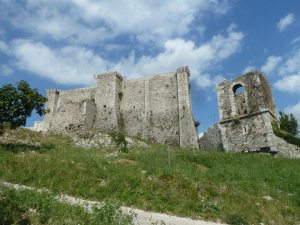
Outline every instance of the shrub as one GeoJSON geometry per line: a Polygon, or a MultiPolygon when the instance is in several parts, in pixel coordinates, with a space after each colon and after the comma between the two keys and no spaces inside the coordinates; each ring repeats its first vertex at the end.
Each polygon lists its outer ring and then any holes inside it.
{"type": "Polygon", "coordinates": [[[298,123],[296,119],[293,114],[286,114],[282,112],[279,112],[280,118],[279,116],[280,129],[288,133],[293,136],[297,136],[298,132],[299,133],[297,129],[298,129],[298,123]]]}
{"type": "Polygon", "coordinates": [[[280,128],[279,127],[278,123],[274,122],[272,124],[273,131],[275,135],[283,139],[287,142],[291,144],[292,144],[296,145],[300,147],[300,138],[298,138],[291,134],[280,128]]]}
{"type": "Polygon", "coordinates": [[[124,134],[122,133],[112,133],[111,136],[113,141],[119,149],[119,151],[124,153],[128,153],[127,142],[124,134]]]}
{"type": "Polygon", "coordinates": [[[230,224],[231,225],[248,225],[248,223],[242,218],[238,215],[232,215],[226,218],[226,223],[230,224]]]}

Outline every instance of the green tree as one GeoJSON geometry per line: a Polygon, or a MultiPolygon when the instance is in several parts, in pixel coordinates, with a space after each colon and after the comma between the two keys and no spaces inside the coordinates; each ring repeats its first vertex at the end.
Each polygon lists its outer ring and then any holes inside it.
{"type": "Polygon", "coordinates": [[[295,137],[299,133],[298,128],[298,124],[297,120],[294,116],[293,114],[286,114],[282,112],[279,112],[280,118],[279,116],[280,129],[281,129],[289,133],[295,137]]]}
{"type": "Polygon", "coordinates": [[[47,98],[39,94],[37,89],[32,89],[27,82],[22,80],[15,85],[9,84],[5,85],[0,88],[0,132],[4,133],[4,128],[3,123],[9,123],[11,128],[15,128],[26,125],[26,119],[31,116],[33,110],[35,109],[40,116],[46,113],[44,106],[44,104],[47,100],[47,98]]]}

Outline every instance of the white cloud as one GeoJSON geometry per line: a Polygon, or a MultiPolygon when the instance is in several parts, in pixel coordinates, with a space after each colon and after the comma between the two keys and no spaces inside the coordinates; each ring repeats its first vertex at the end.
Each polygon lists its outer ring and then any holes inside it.
{"type": "Polygon", "coordinates": [[[0,52],[8,53],[9,49],[8,45],[3,41],[0,41],[0,52]]]}
{"type": "Polygon", "coordinates": [[[287,76],[276,82],[275,83],[274,85],[278,90],[293,93],[300,93],[300,74],[295,75],[287,76]]]}
{"type": "Polygon", "coordinates": [[[300,49],[294,51],[286,57],[284,62],[282,63],[278,69],[279,73],[282,77],[280,80],[276,81],[274,85],[278,90],[286,92],[295,93],[300,93],[300,49]]]}
{"type": "MultiPolygon", "coordinates": [[[[296,118],[298,122],[300,122],[300,100],[297,104],[288,106],[284,109],[284,112],[290,114],[292,113],[296,118]]],[[[297,124],[299,125],[300,125],[300,124],[297,124]]]]}
{"type": "Polygon", "coordinates": [[[249,66],[245,68],[242,72],[243,74],[256,70],[256,68],[252,66],[249,66]]]}
{"type": "Polygon", "coordinates": [[[300,36],[298,36],[298,37],[292,40],[292,44],[296,44],[296,43],[300,42],[300,36]]]}
{"type": "Polygon", "coordinates": [[[295,16],[294,18],[294,14],[290,13],[288,13],[285,17],[281,18],[279,22],[277,24],[277,28],[280,32],[284,30],[290,25],[294,22],[295,16]]]}
{"type": "Polygon", "coordinates": [[[0,76],[8,76],[12,74],[13,74],[14,70],[13,72],[13,69],[6,65],[0,65],[0,76]]]}
{"type": "Polygon", "coordinates": [[[235,30],[232,25],[225,35],[220,34],[213,36],[211,40],[203,44],[197,45],[192,41],[185,40],[179,38],[167,40],[164,44],[162,51],[155,56],[143,55],[137,59],[133,51],[127,58],[122,58],[118,61],[114,62],[104,59],[91,50],[81,47],[68,46],[61,48],[51,48],[40,42],[35,42],[28,40],[16,40],[11,45],[11,50],[20,69],[26,70],[42,77],[46,77],[60,83],[67,84],[89,84],[93,83],[93,73],[118,70],[129,78],[137,77],[143,75],[174,71],[177,67],[188,65],[192,73],[191,78],[200,88],[206,88],[213,85],[224,78],[221,76],[211,76],[210,74],[215,66],[232,55],[239,51],[243,37],[243,33],[235,30]]]}
{"type": "Polygon", "coordinates": [[[300,75],[300,49],[298,49],[295,53],[291,54],[280,68],[279,70],[279,74],[285,76],[291,74],[299,73],[300,75]]]}
{"type": "Polygon", "coordinates": [[[108,40],[122,34],[129,34],[136,38],[142,43],[150,41],[155,44],[163,44],[166,40],[181,36],[190,32],[190,26],[196,17],[198,19],[209,13],[221,15],[227,12],[230,7],[228,1],[224,0],[197,0],[183,1],[179,0],[171,1],[162,1],[158,0],[148,1],[130,0],[92,1],[70,0],[66,1],[52,0],[39,1],[37,0],[29,0],[21,2],[12,0],[10,1],[3,1],[0,11],[4,18],[10,18],[11,23],[16,27],[23,29],[33,35],[38,37],[45,36],[55,40],[63,40],[69,43],[92,44],[96,44],[103,40],[108,40]]]}
{"type": "Polygon", "coordinates": [[[85,48],[81,48],[69,46],[58,49],[52,49],[39,42],[34,42],[27,40],[15,40],[12,45],[12,51],[17,61],[17,66],[21,69],[31,72],[39,76],[48,78],[63,84],[93,84],[93,74],[100,70],[105,71],[108,69],[106,67],[107,63],[102,58],[96,55],[91,51],[85,48]]]}
{"type": "Polygon", "coordinates": [[[192,41],[187,41],[179,38],[166,41],[162,52],[155,56],[143,56],[139,59],[135,59],[134,55],[125,60],[121,60],[118,64],[114,66],[114,69],[121,71],[125,68],[125,72],[127,72],[133,76],[140,74],[159,73],[163,71],[174,71],[175,67],[189,65],[191,72],[191,79],[201,88],[206,88],[215,84],[224,78],[220,76],[211,77],[209,74],[210,70],[217,64],[239,51],[244,35],[240,32],[228,29],[227,36],[221,35],[221,34],[213,36],[211,40],[198,46],[192,41]]]}
{"type": "Polygon", "coordinates": [[[269,56],[267,59],[267,60],[263,66],[261,68],[262,71],[268,75],[270,75],[282,60],[282,57],[278,56],[269,56]]]}

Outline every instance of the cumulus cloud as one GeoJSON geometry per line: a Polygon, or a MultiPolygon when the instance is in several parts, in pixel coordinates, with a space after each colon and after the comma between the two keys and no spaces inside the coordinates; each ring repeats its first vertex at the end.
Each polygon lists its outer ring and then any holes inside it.
{"type": "Polygon", "coordinates": [[[300,36],[296,37],[296,38],[292,40],[292,44],[296,44],[296,43],[300,42],[300,36]]]}
{"type": "Polygon", "coordinates": [[[278,90],[292,93],[300,93],[300,74],[295,75],[287,76],[279,80],[274,84],[275,88],[280,89],[278,90]]]}
{"type": "Polygon", "coordinates": [[[198,86],[204,88],[208,87],[223,79],[221,76],[214,76],[212,79],[208,71],[216,64],[229,57],[233,54],[239,51],[244,34],[234,30],[227,30],[227,36],[221,34],[213,36],[210,41],[197,46],[193,41],[189,41],[179,38],[166,41],[162,52],[155,56],[143,56],[139,59],[131,58],[119,62],[114,68],[117,70],[125,69],[133,76],[140,74],[158,73],[162,71],[172,71],[179,66],[189,65],[192,74],[191,79],[195,81],[198,86]]]}
{"type": "Polygon", "coordinates": [[[213,68],[221,62],[239,51],[244,36],[242,32],[236,30],[235,25],[231,25],[225,34],[219,34],[212,37],[210,41],[198,45],[192,41],[178,38],[168,40],[164,43],[162,51],[154,56],[144,55],[136,58],[134,50],[126,57],[122,58],[116,62],[105,59],[91,50],[83,47],[67,46],[60,48],[52,48],[41,42],[37,42],[22,39],[12,42],[11,47],[11,51],[19,68],[30,72],[42,77],[46,77],[60,83],[67,84],[91,84],[93,78],[92,74],[103,71],[112,71],[116,70],[130,78],[137,77],[143,75],[173,71],[179,66],[189,65],[192,74],[191,79],[194,80],[198,87],[202,88],[206,88],[213,85],[224,78],[221,76],[212,76],[213,68]]]}
{"type": "Polygon", "coordinates": [[[284,109],[284,112],[289,114],[292,113],[296,118],[299,123],[300,121],[300,100],[297,104],[288,106],[284,109]]]}
{"type": "Polygon", "coordinates": [[[58,49],[52,49],[40,42],[33,42],[29,40],[19,40],[15,40],[12,44],[12,49],[18,68],[35,74],[39,76],[48,78],[62,84],[93,84],[93,74],[100,69],[106,72],[106,62],[100,57],[96,55],[90,50],[80,47],[68,46],[58,49]]]}
{"type": "Polygon", "coordinates": [[[282,78],[275,82],[274,87],[281,91],[293,93],[300,93],[300,63],[299,65],[300,59],[300,49],[294,51],[285,58],[283,64],[282,62],[278,69],[279,73],[282,77],[282,78]]]}
{"type": "Polygon", "coordinates": [[[9,49],[8,45],[3,41],[0,41],[0,52],[7,53],[8,53],[9,49]]]}
{"type": "Polygon", "coordinates": [[[165,1],[156,0],[150,1],[128,0],[95,1],[67,0],[69,1],[49,0],[44,1],[32,0],[21,1],[13,0],[9,1],[3,1],[0,11],[4,18],[9,18],[12,25],[36,36],[45,36],[55,40],[63,40],[67,42],[86,44],[95,44],[102,40],[108,40],[123,34],[129,34],[142,43],[151,41],[152,43],[163,44],[166,40],[186,34],[190,31],[190,26],[194,19],[210,13],[221,15],[227,12],[230,7],[228,1],[224,0],[215,0],[165,1]]]}
{"type": "Polygon", "coordinates": [[[299,49],[293,53],[288,57],[284,63],[280,68],[279,70],[279,74],[285,76],[291,74],[299,73],[300,75],[300,49],[299,49]]]}
{"type": "Polygon", "coordinates": [[[269,56],[267,59],[267,60],[263,66],[261,68],[262,71],[268,75],[270,75],[282,60],[282,57],[278,56],[269,56]]]}
{"type": "Polygon", "coordinates": [[[249,66],[245,68],[242,72],[243,74],[256,70],[256,68],[252,66],[249,66]]]}
{"type": "Polygon", "coordinates": [[[7,65],[0,65],[0,76],[8,76],[12,74],[13,74],[14,70],[10,67],[7,65]]]}
{"type": "Polygon", "coordinates": [[[290,13],[288,13],[285,17],[281,18],[279,22],[277,24],[277,28],[280,32],[284,30],[290,25],[294,22],[295,17],[294,14],[290,13]]]}

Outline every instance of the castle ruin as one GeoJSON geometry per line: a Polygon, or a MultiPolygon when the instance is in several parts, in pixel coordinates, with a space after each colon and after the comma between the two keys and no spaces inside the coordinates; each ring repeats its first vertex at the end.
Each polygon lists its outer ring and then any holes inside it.
{"type": "Polygon", "coordinates": [[[226,151],[249,152],[254,151],[277,152],[275,137],[272,127],[272,121],[277,121],[274,103],[270,87],[269,87],[268,83],[261,73],[257,72],[251,72],[232,80],[226,80],[217,85],[217,92],[220,118],[219,127],[221,134],[223,146],[226,151]]]}
{"type": "Polygon", "coordinates": [[[264,76],[259,71],[252,71],[236,78],[232,80],[225,80],[217,85],[217,95],[220,119],[219,123],[209,129],[199,141],[200,148],[207,149],[215,149],[221,147],[228,152],[260,152],[279,155],[296,158],[300,158],[300,148],[295,145],[290,144],[281,138],[275,135],[272,126],[279,123],[276,114],[275,106],[270,87],[264,76]]]}
{"type": "Polygon", "coordinates": [[[45,115],[43,123],[35,124],[36,130],[41,128],[43,132],[70,133],[75,130],[96,131],[107,133],[114,132],[122,132],[128,135],[138,137],[157,143],[175,145],[185,148],[218,149],[222,148],[226,151],[241,152],[262,152],[300,158],[300,148],[287,142],[274,134],[272,123],[278,123],[274,102],[269,84],[262,74],[256,71],[250,72],[231,80],[225,80],[217,85],[217,92],[220,121],[207,131],[202,138],[198,139],[191,108],[190,89],[190,70],[186,67],[181,67],[174,72],[144,77],[132,80],[128,80],[117,72],[105,73],[95,76],[96,82],[96,87],[67,90],[47,90],[48,103],[46,107],[49,112],[45,115]]]}
{"type": "Polygon", "coordinates": [[[106,73],[100,74],[95,76],[96,82],[96,87],[85,88],[70,90],[47,90],[48,103],[46,107],[49,111],[45,116],[43,126],[43,132],[67,132],[75,128],[77,129],[94,130],[106,132],[123,132],[128,135],[142,138],[156,143],[176,145],[183,147],[198,148],[197,134],[191,109],[190,88],[189,82],[190,73],[188,67],[181,67],[174,72],[152,76],[146,76],[138,79],[128,80],[117,72],[106,73]]]}

